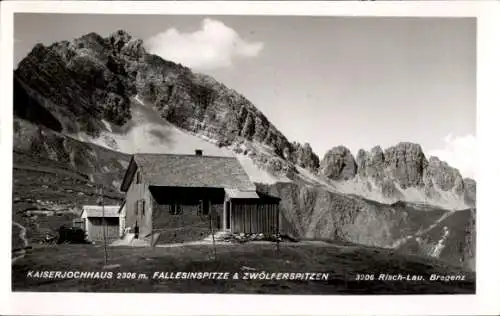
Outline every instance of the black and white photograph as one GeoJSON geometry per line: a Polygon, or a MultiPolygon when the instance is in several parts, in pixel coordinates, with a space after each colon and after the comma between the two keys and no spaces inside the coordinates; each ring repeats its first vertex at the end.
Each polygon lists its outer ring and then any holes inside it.
{"type": "Polygon", "coordinates": [[[495,210],[477,208],[478,164],[478,20],[474,17],[353,16],[237,14],[124,14],[41,12],[16,12],[13,17],[12,106],[12,121],[11,236],[10,285],[12,292],[204,294],[282,296],[476,295],[477,291],[477,216],[495,210]]]}

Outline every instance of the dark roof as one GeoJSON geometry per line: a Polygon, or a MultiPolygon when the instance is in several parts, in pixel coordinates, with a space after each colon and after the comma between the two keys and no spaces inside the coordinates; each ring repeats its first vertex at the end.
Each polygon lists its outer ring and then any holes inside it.
{"type": "Polygon", "coordinates": [[[251,181],[238,160],[234,157],[199,156],[195,155],[153,154],[134,154],[133,159],[142,172],[142,176],[149,185],[164,186],[195,187],[208,187],[231,188],[237,189],[243,191],[255,191],[256,187],[251,181]]]}

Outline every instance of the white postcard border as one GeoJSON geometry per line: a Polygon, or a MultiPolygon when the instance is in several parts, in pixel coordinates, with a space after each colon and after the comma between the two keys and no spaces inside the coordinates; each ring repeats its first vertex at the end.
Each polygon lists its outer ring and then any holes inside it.
{"type": "Polygon", "coordinates": [[[500,241],[499,217],[497,185],[500,174],[500,147],[495,136],[500,135],[500,103],[497,95],[500,88],[500,4],[492,1],[453,1],[347,2],[306,2],[292,1],[287,3],[270,1],[169,2],[93,1],[13,1],[1,3],[1,39],[0,124],[1,168],[2,180],[0,186],[2,208],[6,220],[0,221],[2,253],[1,263],[0,314],[19,315],[55,314],[74,315],[159,315],[172,314],[181,315],[204,314],[229,315],[243,314],[344,315],[364,314],[371,315],[397,314],[418,315],[453,315],[492,314],[500,312],[500,275],[496,272],[500,265],[498,245],[500,241]],[[477,185],[477,295],[443,295],[343,296],[228,295],[212,294],[155,294],[39,293],[11,293],[10,233],[11,229],[12,163],[12,120],[13,18],[14,12],[67,13],[159,14],[219,15],[230,14],[279,15],[370,16],[477,17],[478,41],[478,65],[477,70],[478,96],[477,135],[479,143],[479,155],[477,185]]]}

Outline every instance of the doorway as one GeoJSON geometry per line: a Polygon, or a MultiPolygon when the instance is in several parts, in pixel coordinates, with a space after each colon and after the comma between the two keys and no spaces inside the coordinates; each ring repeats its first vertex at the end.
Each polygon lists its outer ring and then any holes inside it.
{"type": "Polygon", "coordinates": [[[225,203],[224,210],[224,229],[230,231],[231,225],[230,227],[231,220],[230,203],[230,201],[226,201],[225,203]]]}

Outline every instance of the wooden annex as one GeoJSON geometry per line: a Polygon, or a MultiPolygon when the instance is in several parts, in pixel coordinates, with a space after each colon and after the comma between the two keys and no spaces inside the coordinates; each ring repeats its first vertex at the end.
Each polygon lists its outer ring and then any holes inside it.
{"type": "Polygon", "coordinates": [[[125,226],[125,211],[121,211],[123,206],[117,205],[106,206],[96,205],[84,205],[81,214],[80,218],[83,222],[82,225],[87,235],[87,239],[90,241],[103,241],[105,235],[107,240],[112,240],[120,238],[123,235],[125,226]]]}
{"type": "Polygon", "coordinates": [[[155,154],[135,154],[131,159],[120,189],[126,193],[126,207],[125,226],[133,232],[138,230],[139,237],[153,245],[164,243],[173,243],[205,239],[212,232],[225,231],[236,233],[252,233],[275,234],[279,228],[279,198],[273,197],[257,192],[256,188],[236,158],[226,157],[204,156],[200,150],[193,155],[155,154]]]}

